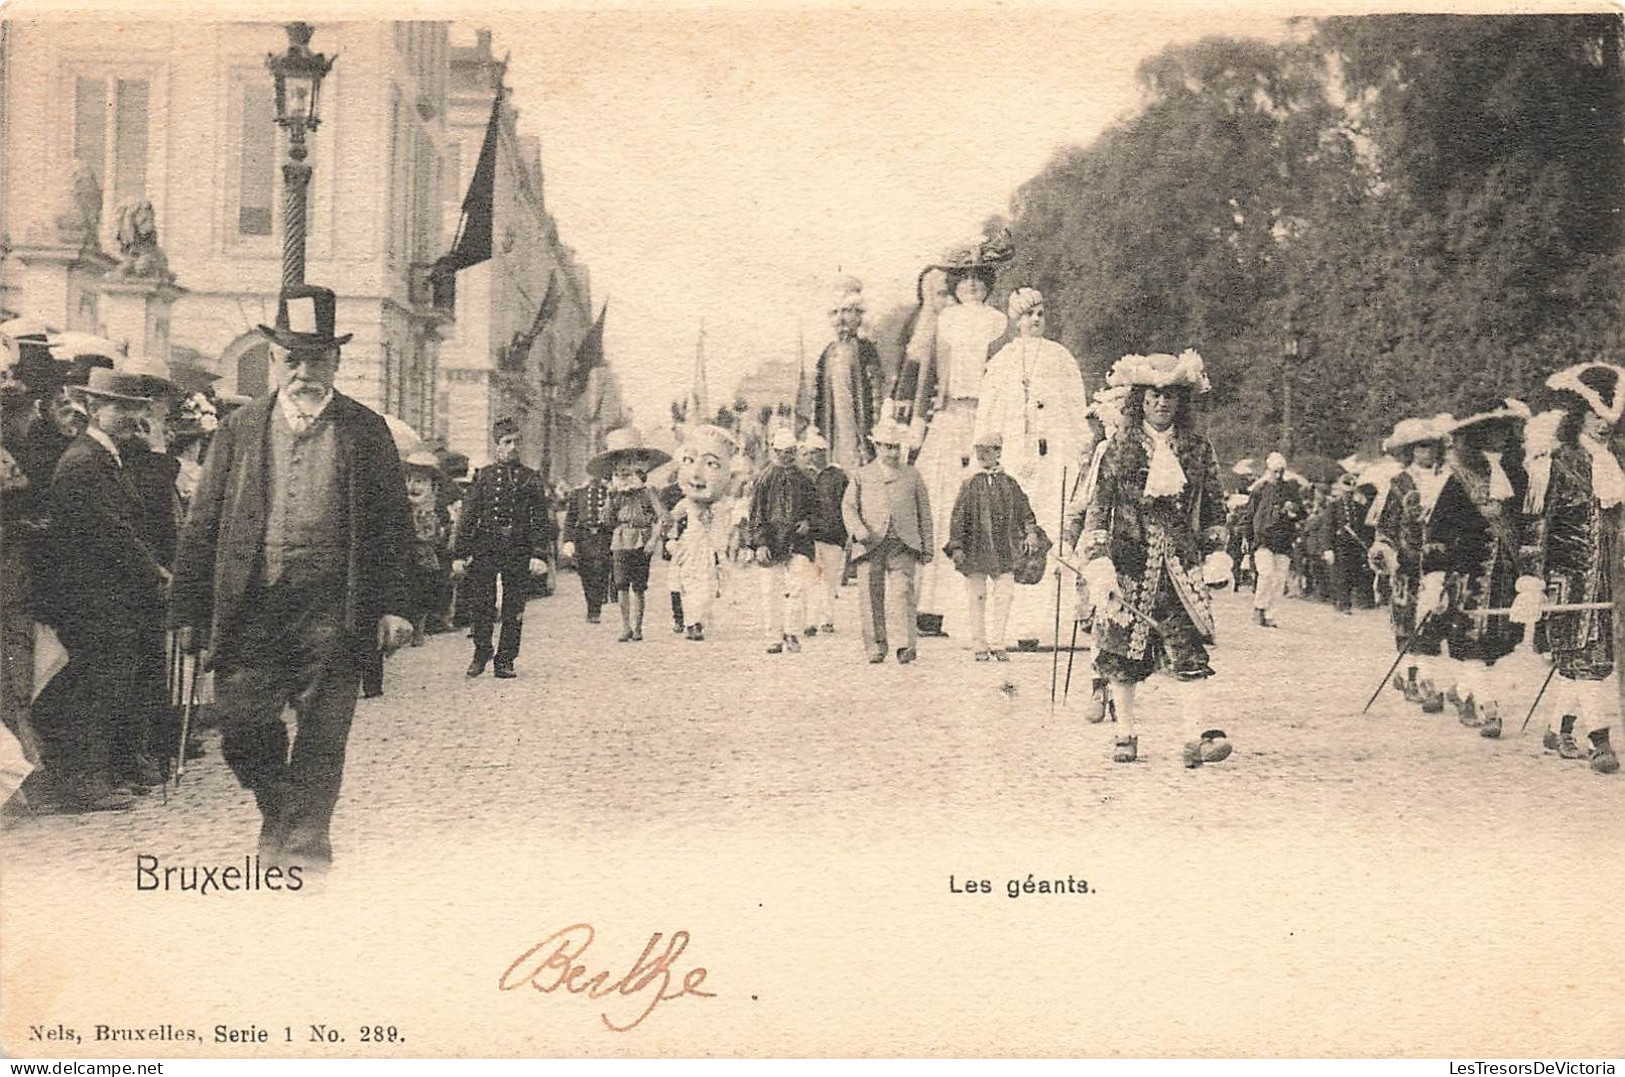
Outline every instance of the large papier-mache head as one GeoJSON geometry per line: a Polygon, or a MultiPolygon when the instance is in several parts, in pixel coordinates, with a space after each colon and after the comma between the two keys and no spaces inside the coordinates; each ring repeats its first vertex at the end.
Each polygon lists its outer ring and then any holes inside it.
{"type": "Polygon", "coordinates": [[[732,488],[732,467],[738,448],[733,436],[719,427],[707,423],[687,428],[677,454],[677,480],[685,496],[696,503],[712,504],[727,496],[732,488]]]}

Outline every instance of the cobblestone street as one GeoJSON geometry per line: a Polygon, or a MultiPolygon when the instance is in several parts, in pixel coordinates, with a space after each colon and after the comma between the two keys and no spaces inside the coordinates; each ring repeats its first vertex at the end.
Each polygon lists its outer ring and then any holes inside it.
{"type": "MultiPolygon", "coordinates": [[[[1226,764],[1185,771],[1171,702],[1159,683],[1143,692],[1140,764],[1111,764],[1112,726],[1083,723],[1087,654],[1079,655],[1070,708],[1049,712],[1050,655],[1017,655],[1009,664],[973,663],[958,640],[923,640],[916,665],[863,663],[852,588],[842,592],[836,636],[805,640],[802,654],[763,654],[753,577],[736,582],[713,637],[701,645],[671,634],[657,572],[643,644],[617,644],[618,623],[585,624],[576,578],[529,608],[518,680],[466,679],[467,640],[440,635],[390,660],[384,698],[360,703],[334,833],[336,869],[305,898],[136,894],[133,853],[182,864],[241,862],[257,828],[257,814],[212,747],[165,805],[155,792],[130,813],[40,818],[4,835],[6,920],[8,985],[44,970],[68,994],[42,1009],[14,998],[3,1023],[12,1049],[20,1024],[90,1005],[61,971],[92,953],[119,970],[138,1020],[156,1000],[241,997],[299,1022],[369,1004],[418,1017],[424,1051],[619,1051],[586,1007],[493,992],[490,983],[534,931],[579,920],[616,924],[615,958],[654,931],[690,930],[724,1004],[673,1002],[637,1031],[650,1052],[682,1026],[716,1049],[809,1050],[822,1041],[851,1048],[1220,1053],[1281,1042],[1270,1022],[1290,1015],[1298,1052],[1445,1053],[1459,1045],[1516,1053],[1616,1054],[1625,1044],[1618,997],[1593,998],[1573,985],[1625,982],[1617,909],[1625,878],[1620,822],[1625,783],[1541,752],[1542,714],[1518,737],[1526,700],[1498,744],[1384,693],[1368,718],[1357,713],[1392,654],[1382,611],[1341,618],[1324,605],[1286,601],[1277,632],[1252,627],[1246,597],[1221,594],[1211,714],[1237,745],[1226,764]],[[1025,1042],[1023,1008],[1077,1007],[1075,1043],[1025,1042]],[[1089,877],[1093,896],[1007,898],[1007,879],[1089,877]],[[842,1016],[841,1029],[779,1029],[773,1016],[811,1006],[842,1016]],[[1444,984],[1476,1006],[1444,1016],[1421,1001],[1444,984]],[[494,1015],[458,1032],[467,993],[491,1004],[494,1015]],[[916,1013],[964,1015],[954,1033],[915,1023],[916,1013]],[[951,892],[949,879],[988,878],[990,896],[951,892]],[[311,973],[242,979],[260,960],[311,973]],[[875,946],[888,954],[886,966],[849,967],[875,946]],[[1346,991],[1358,1000],[1346,1022],[1332,1000],[1346,991]],[[321,901],[327,929],[300,914],[321,901]],[[935,963],[925,983],[909,959],[935,963]],[[917,1008],[898,992],[932,992],[917,1008]]],[[[1530,699],[1544,668],[1523,653],[1530,699]]]]}

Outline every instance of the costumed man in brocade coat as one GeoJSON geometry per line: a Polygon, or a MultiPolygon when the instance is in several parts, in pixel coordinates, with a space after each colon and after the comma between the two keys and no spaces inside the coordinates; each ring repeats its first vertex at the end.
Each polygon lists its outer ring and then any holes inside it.
{"type": "Polygon", "coordinates": [[[1396,672],[1393,685],[1410,702],[1419,704],[1425,713],[1439,713],[1445,704],[1440,684],[1444,671],[1441,657],[1445,633],[1443,622],[1435,616],[1419,623],[1417,615],[1418,592],[1422,576],[1422,557],[1433,509],[1449,473],[1442,463],[1453,417],[1444,414],[1430,419],[1410,418],[1399,421],[1381,448],[1403,466],[1379,493],[1375,504],[1376,534],[1367,561],[1374,571],[1387,575],[1390,581],[1390,620],[1396,648],[1406,649],[1403,672],[1396,672]]]}
{"type": "MultiPolygon", "coordinates": [[[[1123,426],[1123,405],[1131,389],[1127,385],[1107,386],[1096,390],[1089,405],[1088,416],[1093,442],[1088,454],[1088,463],[1075,486],[1062,533],[1062,546],[1080,565],[1087,559],[1087,552],[1079,549],[1085,526],[1088,507],[1094,493],[1107,444],[1120,433],[1123,426]]],[[[1095,640],[1097,631],[1105,622],[1095,617],[1086,582],[1080,575],[1075,582],[1074,621],[1081,624],[1090,637],[1092,680],[1090,701],[1085,711],[1085,718],[1092,723],[1102,722],[1113,710],[1110,697],[1110,683],[1094,663],[1101,650],[1095,640]]]]}
{"type": "Polygon", "coordinates": [[[601,611],[611,592],[611,540],[615,523],[608,513],[610,486],[608,480],[590,475],[588,481],[570,492],[562,532],[563,553],[574,560],[584,593],[587,623],[600,623],[601,611]]]}
{"type": "MultiPolygon", "coordinates": [[[[1024,287],[1011,292],[1006,306],[1017,335],[987,363],[979,390],[974,435],[978,440],[997,430],[1003,440],[1002,465],[1027,494],[1040,523],[1059,533],[1069,489],[1063,489],[1063,474],[1069,486],[1086,465],[1085,450],[1089,447],[1088,400],[1078,363],[1064,346],[1043,336],[1047,325],[1044,298],[1036,289],[1024,287]]],[[[1052,629],[1054,612],[1048,586],[1017,584],[1008,630],[1022,650],[1036,650],[1040,639],[1052,629]]],[[[1044,580],[1060,569],[1053,546],[1044,580]]]]}
{"type": "Polygon", "coordinates": [[[531,577],[545,574],[554,536],[554,523],[545,486],[540,474],[519,462],[518,424],[508,417],[494,423],[495,462],[477,471],[463,501],[452,542],[455,555],[454,576],[465,577],[473,632],[474,653],[466,674],[477,678],[494,658],[494,676],[506,679],[516,676],[514,666],[520,650],[524,609],[530,594],[531,577]],[[497,617],[497,593],[499,577],[501,588],[501,634],[494,653],[492,647],[493,624],[497,617]]]}
{"type": "Polygon", "coordinates": [[[1583,609],[1547,614],[1542,622],[1546,646],[1557,673],[1552,710],[1559,720],[1543,737],[1544,747],[1565,759],[1587,759],[1596,773],[1614,774],[1620,766],[1610,733],[1621,709],[1617,691],[1606,682],[1616,680],[1620,589],[1613,584],[1621,565],[1621,526],[1625,500],[1625,475],[1608,442],[1625,411],[1625,368],[1606,363],[1585,363],[1554,373],[1546,383],[1555,393],[1552,409],[1561,415],[1549,446],[1535,430],[1549,412],[1530,422],[1527,510],[1536,515],[1530,538],[1534,577],[1517,581],[1519,620],[1533,624],[1539,605],[1613,603],[1613,609],[1583,609]],[[1575,735],[1584,732],[1590,744],[1582,748],[1575,735]]]}
{"type": "Polygon", "coordinates": [[[1106,442],[1086,516],[1081,548],[1089,559],[1083,571],[1098,621],[1096,667],[1111,681],[1111,694],[1122,729],[1114,748],[1115,762],[1134,762],[1138,756],[1135,706],[1138,686],[1161,668],[1175,678],[1186,736],[1182,760],[1187,768],[1221,762],[1233,749],[1224,730],[1205,724],[1204,681],[1213,674],[1207,648],[1215,639],[1211,600],[1202,567],[1207,554],[1224,549],[1224,506],[1216,456],[1210,442],[1195,430],[1193,397],[1209,388],[1201,357],[1189,349],[1180,355],[1125,356],[1114,365],[1107,382],[1132,387],[1123,405],[1124,422],[1121,432],[1106,442]]]}
{"type": "Polygon", "coordinates": [[[831,460],[850,474],[870,459],[867,438],[875,419],[875,406],[881,395],[880,382],[882,367],[875,343],[858,335],[865,311],[861,281],[845,276],[837,282],[835,299],[829,316],[837,336],[820,354],[814,372],[814,427],[830,446],[831,460]]]}
{"type": "Polygon", "coordinates": [[[391,651],[410,642],[412,604],[407,571],[414,533],[401,462],[384,417],[333,389],[342,344],[351,338],[333,335],[336,300],[331,289],[293,284],[283,288],[275,327],[259,327],[271,342],[279,389],[236,410],[215,433],[182,535],[171,595],[170,621],[183,653],[205,648],[215,676],[216,709],[223,735],[222,754],[241,784],[252,792],[262,816],[259,845],[261,857],[325,868],[332,861],[331,819],[339,794],[362,666],[375,650],[391,651]],[[292,706],[297,729],[291,745],[282,711],[292,706]]]}
{"type": "Polygon", "coordinates": [[[1524,628],[1504,613],[1482,615],[1474,611],[1509,608],[1515,596],[1524,527],[1521,518],[1524,491],[1521,428],[1531,412],[1519,401],[1507,401],[1504,405],[1485,409],[1452,424],[1447,478],[1434,505],[1423,546],[1418,613],[1433,610],[1444,621],[1450,662],[1445,701],[1456,706],[1461,723],[1495,739],[1502,733],[1502,712],[1510,703],[1517,685],[1508,681],[1506,664],[1497,665],[1519,645],[1524,628]]]}

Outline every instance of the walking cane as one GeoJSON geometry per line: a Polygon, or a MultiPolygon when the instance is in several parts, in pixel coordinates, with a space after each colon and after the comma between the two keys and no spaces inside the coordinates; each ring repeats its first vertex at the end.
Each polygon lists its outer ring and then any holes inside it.
{"type": "Polygon", "coordinates": [[[1527,714],[1520,730],[1520,737],[1526,732],[1529,723],[1537,709],[1539,704],[1551,682],[1557,670],[1557,666],[1554,661],[1527,714]]]}
{"type": "MultiPolygon", "coordinates": [[[[1052,718],[1056,702],[1056,694],[1059,672],[1059,638],[1062,592],[1062,581],[1059,567],[1055,569],[1056,590],[1052,660],[1052,670],[1050,706],[1052,718]]],[[[1067,486],[1066,481],[1068,469],[1063,465],[1060,489],[1060,508],[1056,535],[1058,539],[1064,530],[1067,486]]]]}
{"type": "Polygon", "coordinates": [[[1361,711],[1362,715],[1366,714],[1371,706],[1380,695],[1384,687],[1388,685],[1390,679],[1408,653],[1413,643],[1420,634],[1422,629],[1426,623],[1433,615],[1431,611],[1422,617],[1400,650],[1393,663],[1361,711]]]}
{"type": "Polygon", "coordinates": [[[190,661],[183,655],[182,660],[181,679],[183,691],[182,718],[175,773],[175,783],[178,790],[184,772],[187,740],[195,701],[199,661],[198,656],[192,656],[190,661]],[[187,675],[188,666],[190,667],[190,679],[187,675]]]}
{"type": "Polygon", "coordinates": [[[1069,695],[1069,689],[1073,671],[1079,623],[1074,616],[1071,642],[1069,646],[1069,653],[1062,693],[1062,703],[1065,704],[1069,695]]]}

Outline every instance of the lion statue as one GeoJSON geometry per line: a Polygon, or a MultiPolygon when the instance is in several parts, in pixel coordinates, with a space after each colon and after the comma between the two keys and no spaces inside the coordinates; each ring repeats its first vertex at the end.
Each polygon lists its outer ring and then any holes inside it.
{"type": "Polygon", "coordinates": [[[116,279],[155,279],[165,283],[172,283],[175,277],[168,269],[167,257],[158,244],[155,212],[150,201],[143,199],[127,199],[116,210],[116,236],[120,252],[120,261],[107,275],[116,279]]]}

